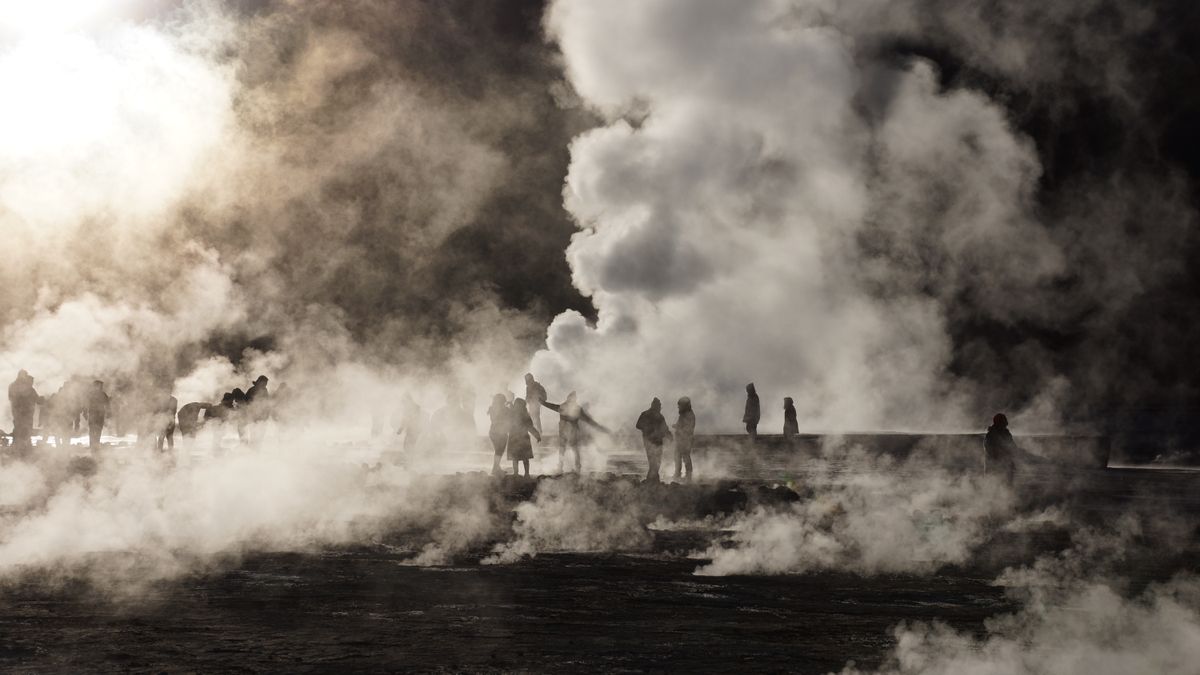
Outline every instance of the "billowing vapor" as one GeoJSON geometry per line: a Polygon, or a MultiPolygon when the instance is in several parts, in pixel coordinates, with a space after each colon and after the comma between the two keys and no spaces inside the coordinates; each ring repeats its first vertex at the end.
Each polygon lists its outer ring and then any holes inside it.
{"type": "Polygon", "coordinates": [[[974,429],[996,409],[1008,410],[1019,427],[1051,430],[1071,421],[1097,422],[1105,411],[1156,391],[1148,382],[1172,365],[1170,354],[1146,354],[1130,343],[1147,299],[1173,306],[1196,222],[1183,183],[1170,169],[1098,166],[1086,177],[1047,176],[1037,143],[1006,108],[1007,90],[1071,84],[1107,100],[1134,125],[1138,106],[1126,101],[1139,84],[1112,50],[1129,44],[1151,24],[1152,11],[1124,11],[1132,20],[1089,32],[1104,3],[1079,2],[987,12],[977,3],[899,3],[760,0],[745,3],[671,1],[590,3],[560,0],[548,11],[547,28],[563,52],[568,76],[583,100],[608,122],[574,140],[564,202],[580,228],[568,251],[576,286],[598,307],[596,324],[571,311],[556,317],[535,366],[563,384],[604,382],[604,403],[612,416],[626,418],[653,395],[693,397],[702,427],[727,431],[737,427],[742,386],[753,380],[769,402],[763,427],[779,428],[781,399],[791,395],[805,425],[811,429],[974,429]],[[1133,388],[1117,388],[1094,377],[1134,358],[1140,365],[1133,388]],[[1112,78],[1077,76],[1065,59],[1101,55],[1112,78]],[[955,86],[943,68],[976,69],[978,80],[955,86]],[[924,56],[962,48],[958,61],[924,56]]]}

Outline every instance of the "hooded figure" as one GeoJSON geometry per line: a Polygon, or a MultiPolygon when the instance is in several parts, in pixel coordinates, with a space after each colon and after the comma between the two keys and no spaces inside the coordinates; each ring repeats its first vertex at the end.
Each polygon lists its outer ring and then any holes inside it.
{"type": "Polygon", "coordinates": [[[563,461],[567,448],[573,449],[575,454],[575,465],[577,473],[581,472],[581,462],[580,447],[582,443],[580,423],[586,423],[602,431],[608,430],[590,417],[577,400],[576,392],[572,391],[568,395],[565,401],[559,404],[543,401],[543,405],[559,413],[559,432],[558,436],[560,449],[559,458],[559,473],[563,471],[563,461]]]}
{"type": "Polygon", "coordinates": [[[1017,452],[1017,447],[1008,426],[1007,417],[1002,413],[997,413],[993,418],[993,423],[987,430],[985,438],[985,471],[989,473],[997,473],[1011,483],[1015,473],[1015,456],[1017,452]]]}
{"type": "Polygon", "coordinates": [[[661,401],[655,397],[647,410],[642,412],[636,424],[636,428],[642,432],[643,444],[647,455],[648,465],[647,481],[654,482],[659,481],[659,472],[662,455],[662,448],[665,441],[673,437],[661,410],[661,401]]]}
{"type": "Polygon", "coordinates": [[[32,449],[33,420],[37,406],[44,403],[44,399],[40,397],[34,388],[34,378],[24,370],[20,370],[15,379],[10,385],[8,392],[13,422],[12,438],[14,447],[20,454],[32,449]]]}
{"type": "Polygon", "coordinates": [[[542,405],[546,400],[547,394],[543,386],[537,382],[531,373],[526,373],[525,378],[526,389],[525,392],[525,399],[529,413],[535,427],[540,433],[542,429],[540,418],[540,412],[542,405]]]}
{"type": "Polygon", "coordinates": [[[686,466],[686,480],[691,480],[693,470],[691,454],[692,450],[696,420],[689,397],[683,397],[678,400],[678,419],[674,426],[675,436],[675,478],[679,479],[682,474],[682,469],[686,466]]]}
{"type": "Polygon", "coordinates": [[[494,452],[493,474],[501,474],[500,459],[504,455],[508,440],[509,431],[512,425],[512,416],[511,409],[505,399],[504,394],[496,394],[493,398],[487,413],[490,419],[490,424],[488,436],[493,446],[494,452]]]}
{"type": "Polygon", "coordinates": [[[534,427],[524,400],[517,397],[511,407],[511,423],[507,443],[507,450],[509,458],[512,462],[514,475],[518,474],[518,462],[523,463],[525,470],[525,476],[529,477],[529,463],[533,456],[532,445],[530,441],[530,435],[540,441],[541,435],[534,427]]]}
{"type": "Polygon", "coordinates": [[[104,382],[96,379],[88,396],[86,413],[89,431],[89,447],[94,450],[99,448],[103,428],[110,409],[110,398],[104,390],[104,382]]]}
{"type": "Polygon", "coordinates": [[[797,414],[792,397],[786,397],[784,400],[784,420],[783,433],[785,440],[791,441],[798,434],[798,429],[797,414]]]}
{"type": "Polygon", "coordinates": [[[748,435],[749,434],[751,442],[756,442],[757,438],[757,426],[760,420],[761,415],[759,398],[756,392],[754,384],[751,383],[746,386],[747,397],[743,419],[748,435]]]}

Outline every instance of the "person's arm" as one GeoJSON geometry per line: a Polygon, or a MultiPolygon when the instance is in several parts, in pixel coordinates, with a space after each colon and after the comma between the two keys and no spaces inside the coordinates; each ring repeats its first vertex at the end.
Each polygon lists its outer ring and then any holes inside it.
{"type": "Polygon", "coordinates": [[[554,411],[559,412],[562,404],[551,403],[544,400],[540,402],[544,406],[554,411]]]}
{"type": "Polygon", "coordinates": [[[581,409],[581,420],[600,431],[611,435],[612,432],[607,428],[592,418],[585,410],[581,409]]]}

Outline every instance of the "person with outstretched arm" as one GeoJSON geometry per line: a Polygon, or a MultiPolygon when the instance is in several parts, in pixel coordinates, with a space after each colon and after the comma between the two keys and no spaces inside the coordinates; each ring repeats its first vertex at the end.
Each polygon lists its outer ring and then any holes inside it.
{"type": "Polygon", "coordinates": [[[557,404],[543,401],[542,405],[559,413],[559,473],[563,473],[563,462],[567,449],[573,450],[575,454],[575,465],[576,473],[581,473],[581,460],[580,447],[582,443],[581,423],[585,423],[605,433],[609,433],[608,429],[594,420],[578,402],[576,392],[572,391],[563,402],[557,404]]]}

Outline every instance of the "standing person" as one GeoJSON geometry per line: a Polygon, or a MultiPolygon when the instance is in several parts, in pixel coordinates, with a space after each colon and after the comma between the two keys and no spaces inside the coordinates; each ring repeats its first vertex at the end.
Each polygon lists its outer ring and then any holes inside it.
{"type": "Polygon", "coordinates": [[[52,434],[55,439],[56,447],[63,447],[64,443],[69,446],[70,440],[70,418],[67,409],[66,385],[64,385],[54,394],[46,398],[41,410],[42,417],[43,437],[47,443],[52,434]]]}
{"type": "Polygon", "coordinates": [[[249,401],[246,393],[241,388],[235,388],[230,392],[232,405],[232,409],[231,416],[235,424],[236,429],[239,442],[245,439],[246,432],[249,401]]]}
{"type": "Polygon", "coordinates": [[[568,448],[574,450],[576,474],[581,472],[581,460],[580,447],[582,443],[580,423],[587,423],[607,433],[607,429],[591,418],[578,402],[576,392],[572,391],[562,403],[556,404],[543,401],[544,406],[559,413],[559,427],[558,431],[559,449],[559,473],[563,473],[563,463],[565,454],[568,448]]]}
{"type": "Polygon", "coordinates": [[[985,437],[985,472],[998,474],[1009,483],[1013,482],[1015,474],[1015,456],[1017,452],[1017,447],[1014,439],[1008,428],[1008,421],[1004,413],[997,413],[993,418],[992,425],[987,429],[985,437]]]}
{"type": "Polygon", "coordinates": [[[791,441],[798,433],[798,427],[797,414],[792,397],[786,397],[784,400],[784,418],[783,435],[786,441],[791,441]]]}
{"type": "Polygon", "coordinates": [[[693,470],[691,453],[693,445],[696,420],[689,397],[683,397],[678,400],[678,418],[674,426],[675,434],[675,469],[674,476],[677,480],[681,478],[682,470],[686,466],[686,481],[691,482],[693,470]]]}
{"type": "Polygon", "coordinates": [[[401,412],[400,426],[396,430],[397,435],[405,433],[404,450],[406,454],[411,454],[415,449],[422,432],[423,422],[423,414],[421,409],[410,393],[406,392],[401,412]]]}
{"type": "Polygon", "coordinates": [[[44,403],[44,399],[38,395],[34,387],[34,378],[24,370],[20,370],[13,382],[9,386],[8,393],[13,422],[12,439],[13,446],[18,455],[23,455],[32,449],[32,436],[34,415],[38,405],[44,403]]]}
{"type": "Polygon", "coordinates": [[[503,471],[500,466],[500,461],[505,452],[512,423],[512,410],[505,400],[504,394],[496,394],[487,412],[490,419],[490,425],[488,435],[494,450],[494,459],[492,471],[493,475],[501,475],[503,471]]]}
{"type": "Polygon", "coordinates": [[[252,385],[246,393],[246,405],[251,417],[252,421],[262,421],[266,419],[269,407],[269,392],[267,386],[270,379],[265,376],[260,375],[252,384],[252,385]]]}
{"type": "Polygon", "coordinates": [[[748,434],[752,443],[757,442],[757,426],[760,420],[761,414],[759,397],[755,389],[755,385],[751,383],[746,386],[747,397],[743,419],[748,434]]]}
{"type": "Polygon", "coordinates": [[[664,442],[672,437],[671,432],[664,417],[661,412],[661,401],[655,397],[647,410],[642,412],[636,424],[636,428],[642,432],[643,443],[648,461],[648,472],[646,480],[650,482],[659,482],[660,478],[659,474],[664,442]]]}
{"type": "Polygon", "coordinates": [[[270,396],[267,386],[270,379],[260,374],[254,381],[246,393],[245,409],[242,415],[250,425],[250,441],[257,441],[263,434],[262,426],[270,416],[270,396]]]}
{"type": "Polygon", "coordinates": [[[89,447],[94,450],[99,449],[101,445],[101,435],[105,422],[110,410],[110,398],[104,390],[104,381],[94,379],[92,388],[88,395],[86,412],[89,434],[89,447]]]}
{"type": "Polygon", "coordinates": [[[165,445],[169,450],[174,451],[174,438],[176,427],[176,417],[178,410],[177,398],[167,393],[164,398],[160,400],[154,414],[155,424],[155,442],[156,450],[162,451],[165,445]]]}
{"type": "Polygon", "coordinates": [[[546,400],[547,394],[543,386],[535,380],[534,376],[530,373],[525,373],[525,380],[526,387],[525,394],[525,398],[530,416],[534,426],[540,433],[542,429],[540,418],[540,412],[542,405],[546,400]]]}
{"type": "Polygon", "coordinates": [[[511,425],[507,441],[507,449],[509,458],[512,462],[514,475],[518,475],[518,462],[523,463],[525,470],[525,476],[529,478],[530,470],[530,460],[533,456],[532,445],[530,441],[530,435],[540,441],[542,434],[534,427],[524,399],[516,398],[511,407],[511,425]]]}

